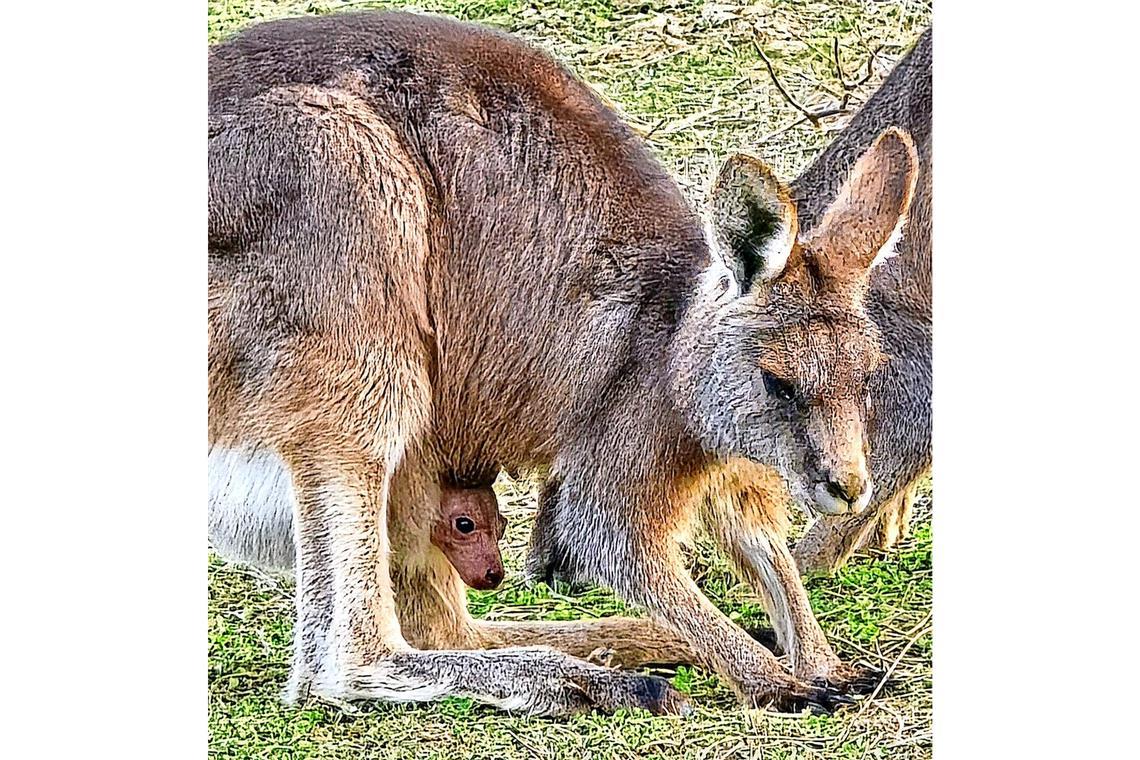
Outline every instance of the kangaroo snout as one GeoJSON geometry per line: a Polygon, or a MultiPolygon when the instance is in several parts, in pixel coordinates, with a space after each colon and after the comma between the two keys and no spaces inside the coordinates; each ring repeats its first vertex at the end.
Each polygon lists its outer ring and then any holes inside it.
{"type": "Polygon", "coordinates": [[[486,573],[484,579],[486,583],[486,588],[491,589],[496,588],[501,582],[503,580],[504,574],[501,569],[489,569],[486,573]]]}
{"type": "Polygon", "coordinates": [[[837,515],[860,512],[869,502],[872,488],[864,467],[843,472],[828,472],[815,485],[814,494],[817,510],[824,514],[837,515]]]}

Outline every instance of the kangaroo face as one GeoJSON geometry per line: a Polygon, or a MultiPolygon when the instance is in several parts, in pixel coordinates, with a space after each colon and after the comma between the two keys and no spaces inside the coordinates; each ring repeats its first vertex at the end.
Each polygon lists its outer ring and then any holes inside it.
{"type": "Polygon", "coordinates": [[[739,332],[744,371],[750,376],[757,411],[744,419],[740,430],[742,454],[763,462],[774,444],[777,463],[800,501],[827,515],[862,510],[872,494],[867,467],[866,411],[867,380],[881,360],[879,334],[858,299],[829,291],[827,280],[819,270],[820,255],[807,249],[797,250],[779,280],[747,307],[754,330],[739,332]]]}
{"type": "Polygon", "coordinates": [[[505,533],[506,519],[500,514],[493,490],[489,487],[460,489],[445,486],[441,492],[440,514],[431,530],[431,541],[447,558],[469,587],[481,590],[493,589],[499,585],[505,575],[498,543],[505,533]]]}
{"type": "Polygon", "coordinates": [[[878,331],[862,304],[871,268],[890,254],[901,233],[917,177],[918,161],[908,135],[894,128],[885,132],[861,159],[812,234],[800,237],[794,207],[785,189],[758,160],[743,156],[732,157],[722,170],[713,191],[713,241],[724,262],[710,270],[704,295],[686,331],[694,365],[679,371],[688,375],[698,429],[707,446],[720,455],[742,456],[778,469],[798,503],[824,515],[857,512],[868,503],[872,490],[867,468],[867,380],[882,359],[878,331]]]}

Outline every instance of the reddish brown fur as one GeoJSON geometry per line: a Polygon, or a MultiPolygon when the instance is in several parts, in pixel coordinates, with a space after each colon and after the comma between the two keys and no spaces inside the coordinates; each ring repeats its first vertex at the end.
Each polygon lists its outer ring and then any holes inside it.
{"type": "Polygon", "coordinates": [[[466,584],[474,589],[485,590],[497,587],[505,576],[498,542],[503,538],[507,520],[500,514],[495,493],[490,487],[476,488],[445,487],[441,488],[440,513],[431,531],[431,542],[444,554],[466,584]]]}
{"type": "MultiPolygon", "coordinates": [[[[430,545],[445,473],[531,469],[545,480],[543,504],[560,558],[581,576],[610,585],[669,630],[675,655],[711,664],[750,705],[834,707],[866,675],[837,660],[813,617],[790,556],[749,483],[767,463],[791,481],[802,504],[846,511],[865,493],[863,381],[877,360],[873,327],[862,305],[874,244],[905,212],[915,177],[907,136],[888,132],[858,164],[835,212],[858,232],[797,240],[795,207],[770,171],[731,158],[715,193],[723,246],[711,251],[698,218],[636,136],[581,83],[542,53],[495,32],[428,16],[364,13],[264,23],[210,50],[210,461],[282,461],[295,492],[298,591],[292,692],[310,688],[334,698],[429,699],[460,693],[502,706],[552,714],[632,706],[675,712],[684,700],[662,680],[599,668],[537,645],[554,644],[575,655],[589,654],[608,635],[624,646],[646,623],[490,625],[470,618],[456,571],[430,545]],[[765,595],[792,672],[703,597],[686,570],[676,540],[699,512],[765,595]],[[760,368],[770,352],[796,393],[781,401],[760,368]],[[723,299],[712,291],[724,258],[741,286],[723,299]]],[[[218,471],[221,488],[241,480],[218,471]]]]}

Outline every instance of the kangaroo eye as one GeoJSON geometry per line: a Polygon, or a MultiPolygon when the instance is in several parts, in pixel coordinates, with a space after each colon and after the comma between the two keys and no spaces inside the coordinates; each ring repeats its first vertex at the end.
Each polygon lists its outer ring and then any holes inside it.
{"type": "Polygon", "coordinates": [[[795,397],[795,390],[791,384],[767,372],[763,372],[763,380],[767,394],[773,395],[784,401],[792,401],[795,397]]]}
{"type": "Polygon", "coordinates": [[[469,534],[475,530],[475,524],[469,517],[458,517],[455,522],[455,526],[458,531],[464,534],[469,534]]]}

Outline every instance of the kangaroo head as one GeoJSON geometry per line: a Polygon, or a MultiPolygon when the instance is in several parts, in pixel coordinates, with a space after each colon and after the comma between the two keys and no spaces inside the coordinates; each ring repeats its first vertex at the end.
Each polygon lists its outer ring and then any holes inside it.
{"type": "Polygon", "coordinates": [[[713,187],[711,229],[714,263],[706,274],[702,292],[681,331],[674,359],[675,384],[697,433],[710,451],[721,456],[743,456],[781,471],[798,503],[822,514],[839,514],[863,509],[870,497],[865,428],[868,378],[881,360],[879,335],[863,304],[871,269],[891,255],[902,231],[917,179],[919,162],[909,135],[899,129],[885,131],[857,162],[838,194],[810,234],[799,234],[796,209],[789,193],[766,166],[751,156],[735,155],[724,164],[713,187]]]}
{"type": "Polygon", "coordinates": [[[490,486],[478,488],[460,488],[445,486],[441,488],[440,513],[431,530],[430,540],[447,558],[467,585],[475,589],[484,590],[496,588],[505,576],[499,546],[506,529],[506,520],[500,513],[495,495],[490,486]]]}

